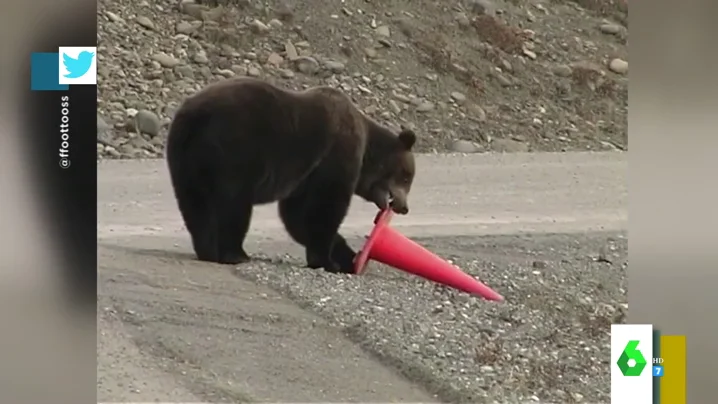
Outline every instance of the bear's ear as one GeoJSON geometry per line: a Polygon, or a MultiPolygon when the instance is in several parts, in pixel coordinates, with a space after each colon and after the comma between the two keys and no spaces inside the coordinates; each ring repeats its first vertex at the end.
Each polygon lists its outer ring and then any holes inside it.
{"type": "Polygon", "coordinates": [[[406,150],[411,150],[416,141],[416,136],[414,132],[410,129],[402,127],[402,129],[398,136],[400,142],[405,149],[406,150]]]}

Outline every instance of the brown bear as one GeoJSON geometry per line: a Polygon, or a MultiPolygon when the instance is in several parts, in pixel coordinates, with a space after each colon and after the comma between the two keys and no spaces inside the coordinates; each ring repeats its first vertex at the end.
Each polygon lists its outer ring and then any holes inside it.
{"type": "Polygon", "coordinates": [[[238,78],[212,84],[185,100],[176,113],[170,128],[166,145],[166,156],[173,188],[182,217],[191,236],[194,250],[199,260],[228,264],[244,263],[250,259],[243,247],[254,206],[279,201],[279,214],[290,236],[305,247],[307,266],[333,272],[352,273],[355,253],[338,232],[355,194],[383,209],[389,207],[398,214],[408,214],[407,198],[415,175],[415,166],[412,148],[416,141],[415,132],[404,128],[397,134],[364,115],[342,91],[324,85],[303,91],[285,90],[258,79],[238,78]]]}

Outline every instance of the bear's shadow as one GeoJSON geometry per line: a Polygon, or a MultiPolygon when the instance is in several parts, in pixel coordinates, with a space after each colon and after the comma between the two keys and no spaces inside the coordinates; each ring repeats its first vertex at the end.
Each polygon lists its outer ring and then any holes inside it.
{"type": "MultiPolygon", "coordinates": [[[[261,263],[279,269],[291,267],[303,267],[310,272],[316,271],[305,266],[303,260],[292,255],[288,257],[270,257],[260,254],[250,254],[251,258],[250,262],[234,265],[227,265],[208,262],[198,260],[193,252],[186,250],[172,249],[132,247],[119,245],[98,243],[98,250],[102,249],[133,256],[149,258],[143,263],[148,266],[153,265],[152,259],[159,265],[168,265],[200,269],[214,268],[228,271],[233,275],[237,276],[240,272],[236,271],[243,266],[261,263]]],[[[404,279],[405,275],[397,271],[385,271],[380,269],[386,265],[372,262],[368,268],[359,276],[374,279],[404,279]]],[[[137,262],[130,261],[132,266],[137,262]]]]}
{"type": "Polygon", "coordinates": [[[247,263],[234,265],[225,265],[202,261],[198,260],[195,254],[187,251],[155,248],[145,248],[122,246],[99,243],[98,248],[129,254],[142,257],[155,258],[164,261],[172,261],[183,264],[193,264],[199,266],[205,266],[234,269],[238,266],[249,264],[253,262],[258,262],[275,265],[290,264],[288,261],[275,258],[271,258],[259,255],[253,255],[251,261],[247,263]]]}

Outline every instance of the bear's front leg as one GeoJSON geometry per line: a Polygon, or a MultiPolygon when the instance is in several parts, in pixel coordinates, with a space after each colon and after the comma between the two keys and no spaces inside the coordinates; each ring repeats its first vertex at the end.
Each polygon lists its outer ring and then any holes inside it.
{"type": "Polygon", "coordinates": [[[321,257],[315,252],[308,248],[305,248],[305,255],[308,268],[315,269],[322,268],[324,264],[321,257]]]}
{"type": "MultiPolygon", "coordinates": [[[[334,243],[331,254],[331,259],[339,268],[339,272],[344,273],[354,273],[354,261],[356,254],[341,235],[337,234],[334,243]]],[[[325,267],[321,256],[310,249],[306,247],[306,257],[307,267],[314,269],[325,267]]]]}
{"type": "Polygon", "coordinates": [[[320,264],[327,272],[338,273],[352,273],[354,253],[343,238],[337,233],[348,211],[353,193],[353,184],[332,181],[322,183],[321,187],[314,188],[314,192],[307,194],[303,210],[305,222],[308,227],[308,238],[305,245],[308,251],[307,255],[308,261],[315,265],[320,264]]]}
{"type": "Polygon", "coordinates": [[[343,272],[341,266],[335,261],[333,255],[334,247],[334,242],[333,238],[328,238],[319,231],[310,231],[310,238],[307,243],[306,250],[307,266],[314,269],[321,268],[330,273],[338,273],[343,272]]]}

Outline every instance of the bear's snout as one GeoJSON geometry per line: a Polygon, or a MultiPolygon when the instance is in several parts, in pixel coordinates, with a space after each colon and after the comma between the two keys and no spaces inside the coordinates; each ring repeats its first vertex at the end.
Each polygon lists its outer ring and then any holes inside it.
{"type": "Polygon", "coordinates": [[[403,204],[391,203],[391,207],[394,212],[398,214],[404,215],[408,214],[409,210],[407,205],[403,204]]]}

